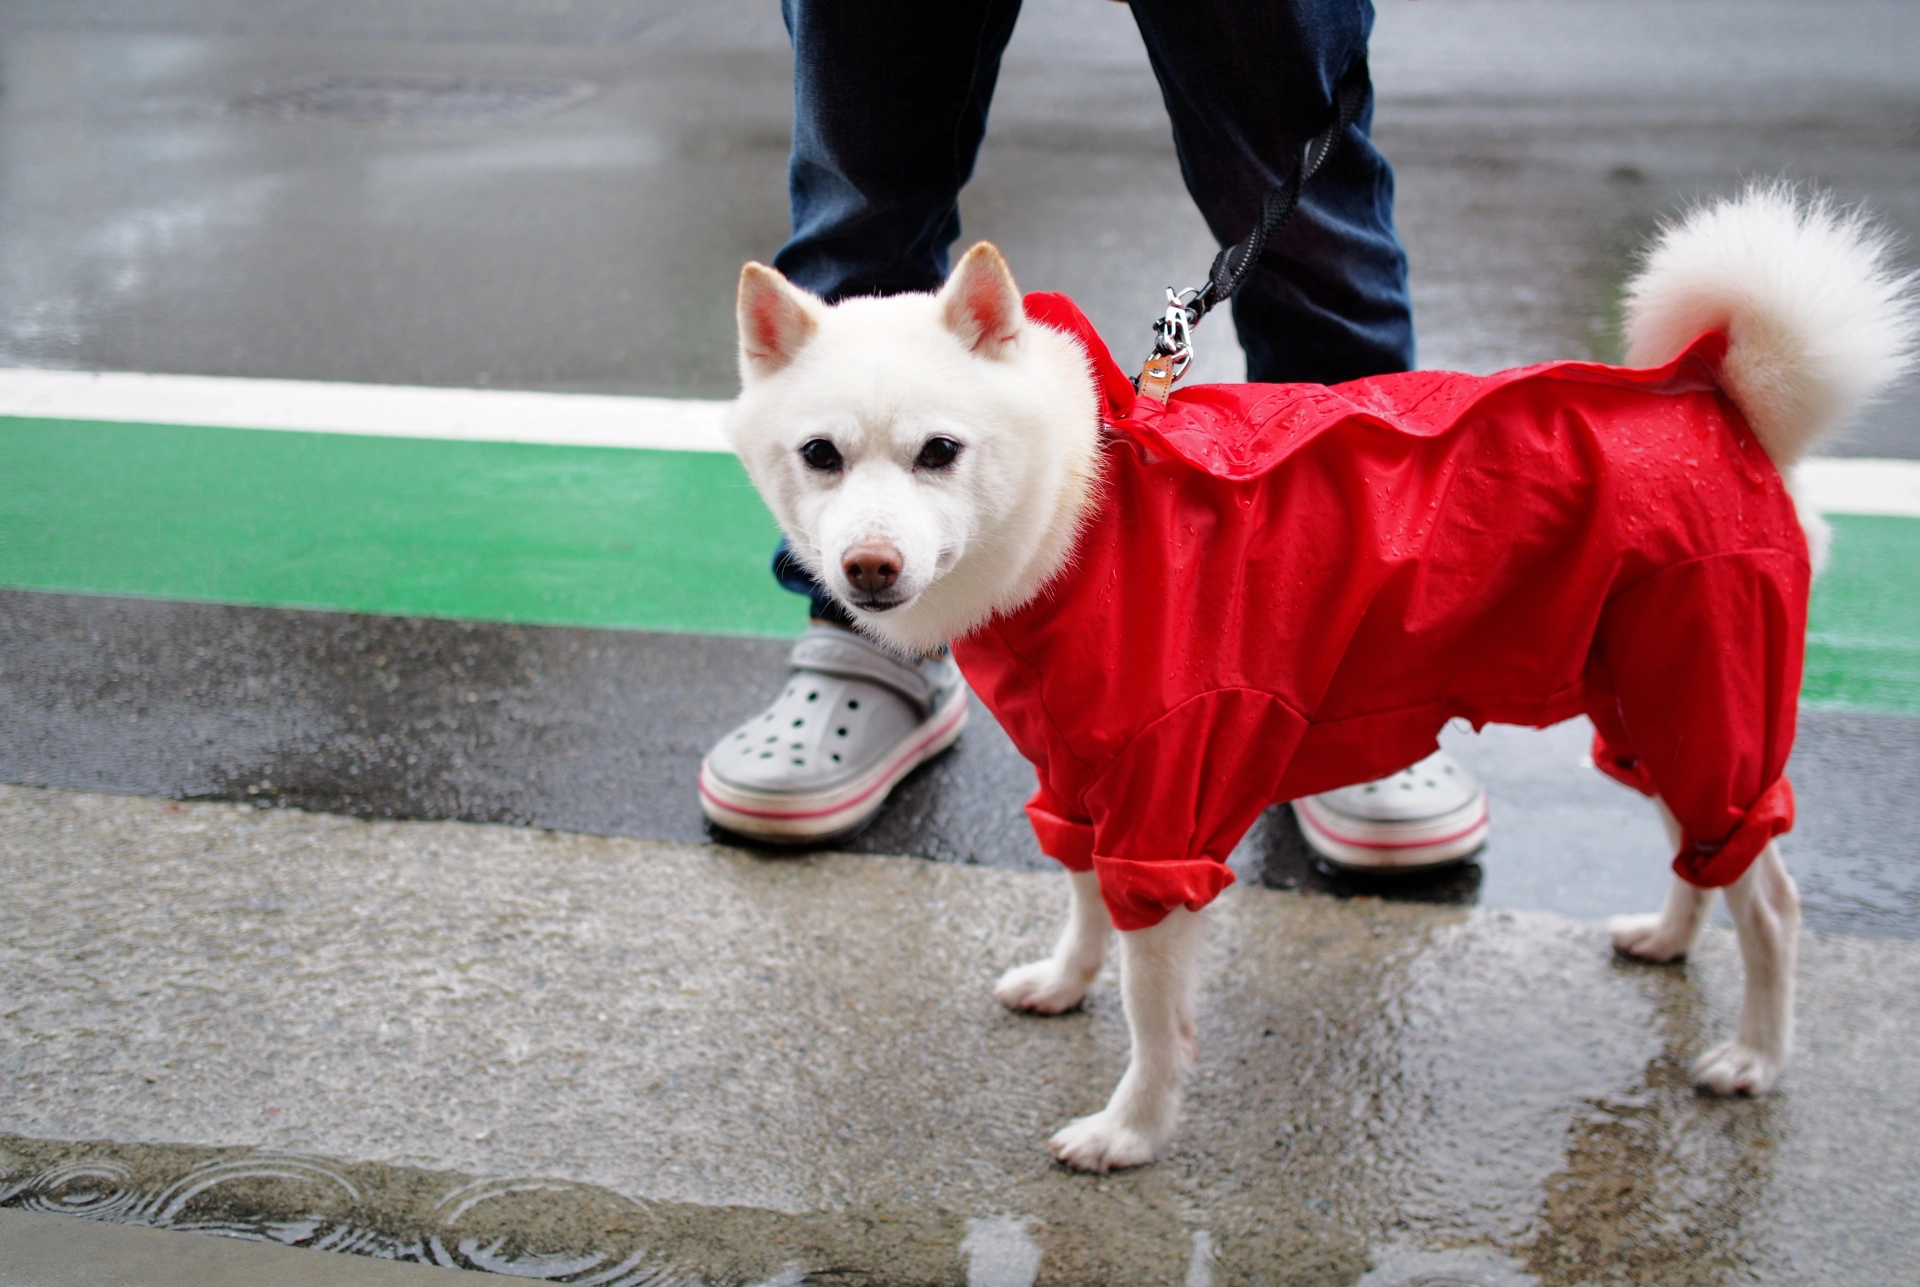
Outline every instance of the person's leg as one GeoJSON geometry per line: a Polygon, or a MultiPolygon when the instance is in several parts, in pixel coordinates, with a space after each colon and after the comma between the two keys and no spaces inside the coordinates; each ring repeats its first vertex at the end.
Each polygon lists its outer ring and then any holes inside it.
{"type": "MultiPolygon", "coordinates": [[[[1187,188],[1222,246],[1237,242],[1253,228],[1263,196],[1295,168],[1302,145],[1332,119],[1332,89],[1351,66],[1366,56],[1372,6],[1352,0],[1308,0],[1255,4],[1232,0],[1133,0],[1132,7],[1163,92],[1187,188]]],[[[1267,245],[1261,260],[1233,300],[1233,314],[1248,361],[1248,379],[1258,382],[1336,382],[1411,368],[1415,352],[1405,257],[1392,224],[1393,175],[1370,139],[1371,101],[1321,171],[1306,185],[1294,217],[1267,245]]]]}
{"type": "Polygon", "coordinates": [[[795,283],[833,302],[845,296],[934,290],[946,277],[951,246],[959,235],[958,194],[973,170],[1000,64],[1019,11],[1019,0],[945,0],[938,4],[903,4],[895,0],[783,0],[782,10],[794,45],[795,126],[788,173],[793,233],[773,264],[795,283]]]}
{"type": "Polygon", "coordinates": [[[809,569],[794,556],[788,542],[782,539],[775,551],[772,562],[773,575],[782,588],[808,598],[810,602],[809,616],[811,620],[849,630],[855,629],[853,618],[809,569]]]}

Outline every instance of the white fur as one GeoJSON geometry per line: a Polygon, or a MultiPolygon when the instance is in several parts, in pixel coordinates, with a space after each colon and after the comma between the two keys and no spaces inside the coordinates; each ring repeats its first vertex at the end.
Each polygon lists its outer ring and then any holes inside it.
{"type": "Polygon", "coordinates": [[[1054,1157],[1078,1170],[1101,1172],[1142,1164],[1156,1158],[1171,1138],[1179,1113],[1182,1089],[1197,1057],[1196,1001],[1203,915],[1178,907],[1155,927],[1121,933],[1121,988],[1131,1039],[1130,1063],[1103,1110],[1064,1125],[1049,1142],[1054,1157]]]}
{"type": "Polygon", "coordinates": [[[1091,872],[1069,872],[1071,899],[1068,918],[1050,957],[1005,971],[994,990],[995,998],[1010,1009],[1046,1014],[1058,1014],[1078,1007],[1104,962],[1107,942],[1112,927],[1107,908],[1100,896],[1097,876],[1091,872]]]}
{"type": "MultiPolygon", "coordinates": [[[[1677,878],[1671,883],[1663,909],[1659,913],[1623,915],[1610,918],[1608,925],[1615,949],[1637,958],[1662,963],[1680,960],[1691,952],[1706,927],[1715,891],[1697,888],[1677,878]]],[[[1677,852],[1682,841],[1682,827],[1664,802],[1656,799],[1655,805],[1664,826],[1670,851],[1677,852]]]]}
{"type": "Polygon", "coordinates": [[[727,419],[729,437],[800,559],[844,602],[852,598],[841,564],[846,551],[865,541],[882,541],[902,553],[901,603],[880,613],[847,604],[864,629],[908,655],[929,651],[1036,594],[1067,560],[1097,471],[1099,411],[1087,357],[1074,340],[1024,320],[1018,292],[997,251],[983,243],[970,251],[940,294],[851,299],[829,308],[754,264],[742,275],[742,390],[727,419]],[[813,316],[812,334],[782,364],[769,368],[748,328],[759,301],[782,288],[813,316]],[[991,358],[977,351],[978,326],[957,301],[983,278],[996,278],[1005,313],[991,358]],[[915,455],[931,436],[953,437],[963,448],[952,470],[936,476],[911,468],[915,455]],[[832,440],[847,462],[838,476],[824,477],[803,465],[799,448],[817,436],[832,440]]]}
{"type": "MultiPolygon", "coordinates": [[[[1130,1064],[1104,1110],[1069,1123],[1053,1136],[1049,1146],[1054,1156],[1076,1169],[1101,1172],[1151,1161],[1169,1141],[1177,1121],[1182,1087],[1197,1054],[1195,1007],[1203,916],[1178,908],[1156,927],[1120,933],[1122,994],[1132,1041],[1130,1064]]],[[[1050,957],[1005,972],[993,993],[1011,1009],[1052,1015],[1079,1006],[1102,964],[1112,925],[1094,872],[1069,873],[1070,906],[1066,923],[1050,957]]]]}
{"type": "MultiPolygon", "coordinates": [[[[740,301],[743,391],[728,418],[731,439],[797,552],[843,600],[851,597],[842,565],[849,550],[882,546],[902,556],[895,600],[870,612],[850,604],[861,627],[907,654],[926,650],[1028,600],[1065,567],[1098,470],[1097,399],[1085,356],[1071,339],[1023,320],[1017,292],[998,252],[983,244],[970,251],[940,294],[851,300],[829,309],[756,264],[743,272],[740,301]],[[951,469],[929,472],[913,463],[931,436],[950,437],[964,448],[951,469]],[[845,463],[829,475],[803,464],[800,448],[817,437],[832,441],[845,463]]],[[[1909,363],[1916,332],[1909,280],[1887,268],[1888,242],[1860,218],[1764,185],[1667,228],[1629,289],[1629,361],[1662,364],[1704,329],[1729,330],[1724,386],[1782,472],[1883,390],[1909,363]]],[[[1151,1161],[1169,1141],[1195,1051],[1195,1000],[1202,917],[1179,908],[1154,928],[1120,934],[1122,988],[1133,1045],[1129,1066],[1104,1110],[1066,1125],[1051,1140],[1053,1155],[1077,1169],[1100,1171],[1151,1161]]],[[[1746,989],[1738,1033],[1695,1064],[1698,1084],[1715,1093],[1761,1093],[1775,1082],[1790,1050],[1799,900],[1777,848],[1771,844],[1727,894],[1745,963],[1746,989]]],[[[1009,1008],[1050,1014],[1077,1007],[1101,966],[1111,926],[1093,874],[1072,875],[1069,919],[1051,956],[1003,974],[994,993],[1009,1008]]],[[[1660,914],[1616,919],[1611,928],[1618,951],[1655,962],[1680,959],[1692,948],[1705,923],[1713,893],[1677,882],[1660,914]]],[[[1803,505],[1815,550],[1821,529],[1803,505]]]]}
{"type": "MultiPolygon", "coordinates": [[[[1775,843],[1769,843],[1741,879],[1725,891],[1741,951],[1745,978],[1741,1016],[1735,1037],[1712,1048],[1695,1062],[1692,1072],[1698,1087],[1719,1094],[1762,1094],[1771,1088],[1786,1064],[1791,1048],[1800,907],[1797,888],[1775,843]]],[[[1665,963],[1683,959],[1694,947],[1705,926],[1714,891],[1698,889],[1676,878],[1660,914],[1615,917],[1608,923],[1616,950],[1643,960],[1665,963]]],[[[1681,829],[1664,803],[1656,801],[1673,847],[1678,847],[1681,829]]]]}
{"type": "MultiPolygon", "coordinates": [[[[1858,212],[1841,210],[1829,197],[1803,198],[1784,183],[1753,184],[1738,198],[1701,206],[1662,230],[1626,291],[1627,365],[1663,365],[1705,330],[1724,329],[1730,340],[1721,383],[1792,488],[1792,468],[1821,440],[1843,427],[1909,368],[1917,333],[1911,275],[1893,271],[1890,238],[1858,212]]],[[[1795,499],[1817,571],[1825,565],[1831,530],[1796,492],[1795,499]]]]}

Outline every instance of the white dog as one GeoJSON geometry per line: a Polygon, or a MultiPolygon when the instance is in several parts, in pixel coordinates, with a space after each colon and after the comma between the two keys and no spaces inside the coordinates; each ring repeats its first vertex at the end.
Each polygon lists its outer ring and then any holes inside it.
{"type": "MultiPolygon", "coordinates": [[[[1695,459],[1669,461],[1661,494],[1583,484],[1584,525],[1517,529],[1507,546],[1545,545],[1552,568],[1580,568],[1596,522],[1675,533],[1707,519],[1688,507],[1689,468],[1724,471],[1737,499],[1707,504],[1776,518],[1764,559],[1785,620],[1803,622],[1808,553],[1821,551],[1817,518],[1803,543],[1778,475],[1903,370],[1915,329],[1905,281],[1888,271],[1886,242],[1857,219],[1769,187],[1697,213],[1664,233],[1629,292],[1629,365],[1656,373],[1577,366],[1502,377],[1391,376],[1367,394],[1267,385],[1284,406],[1249,441],[1266,456],[1211,472],[1190,466],[1210,449],[1151,408],[1117,447],[1115,371],[1095,340],[1031,321],[999,252],[977,244],[938,294],[852,299],[830,308],[757,263],[742,271],[738,301],[743,390],[729,417],[731,440],[797,553],[873,636],[909,656],[951,641],[971,681],[1041,771],[1042,791],[1030,808],[1046,849],[1071,867],[1071,914],[1051,957],[1006,973],[994,993],[1008,1007],[1052,1014],[1080,1004],[1119,921],[1122,989],[1132,1038],[1131,1063],[1104,1110],[1066,1125],[1051,1140],[1053,1155],[1077,1169],[1102,1170],[1150,1161],[1170,1140],[1193,1051],[1199,909],[1227,879],[1209,874],[1262,804],[1377,776],[1419,758],[1448,715],[1537,723],[1624,710],[1646,759],[1620,749],[1615,772],[1653,776],[1682,871],[1710,871],[1723,846],[1749,845],[1726,887],[1747,976],[1739,1032],[1696,1064],[1698,1083],[1716,1093],[1761,1093],[1775,1081],[1789,1050],[1799,902],[1772,836],[1792,821],[1785,780],[1751,782],[1729,818],[1772,819],[1747,840],[1713,838],[1704,805],[1668,785],[1680,774],[1657,748],[1661,674],[1687,674],[1736,705],[1751,698],[1680,630],[1608,624],[1630,578],[1611,571],[1590,605],[1523,629],[1559,630],[1583,698],[1552,689],[1471,699],[1471,683],[1418,645],[1391,657],[1431,703],[1410,723],[1403,709],[1339,753],[1316,751],[1373,714],[1334,719],[1334,683],[1306,695],[1212,681],[1206,733],[1168,737],[1097,777],[1073,775],[1102,753],[1104,709],[1132,699],[1091,672],[1122,651],[1131,688],[1151,688],[1223,629],[1208,613],[1275,613],[1260,635],[1326,645],[1277,583],[1372,587],[1356,615],[1408,593],[1390,627],[1406,631],[1437,568],[1403,556],[1337,544],[1365,526],[1348,517],[1316,531],[1322,571],[1239,581],[1234,541],[1263,541],[1259,513],[1286,514],[1274,491],[1336,474],[1371,503],[1377,475],[1352,464],[1374,451],[1431,452],[1449,436],[1384,433],[1386,402],[1433,405],[1432,390],[1537,398],[1641,397],[1580,450],[1600,451],[1653,415],[1688,415],[1695,459]],[[1187,615],[1145,606],[1121,649],[1020,624],[1056,601],[1087,600],[1129,575],[1128,551],[1172,544],[1182,570],[1217,587],[1187,615]],[[1166,488],[1210,488],[1221,527],[1127,544],[1166,488]],[[1182,832],[1138,801],[1166,781],[1179,796],[1182,832]],[[1298,426],[1315,415],[1326,422],[1317,439],[1298,426]]],[[[1615,946],[1647,961],[1682,958],[1704,926],[1713,890],[1677,878],[1662,912],[1614,921],[1615,946]]],[[[1743,621],[1739,630],[1766,643],[1777,689],[1757,732],[1779,769],[1790,743],[1801,643],[1743,621]]],[[[1588,469],[1553,414],[1473,451],[1537,452],[1542,475],[1588,469]]],[[[1476,532],[1533,522],[1495,493],[1476,502],[1458,486],[1432,505],[1476,532]]],[[[1564,584],[1551,570],[1484,611],[1485,639],[1518,629],[1511,616],[1564,584]]],[[[1504,575],[1503,553],[1483,566],[1486,585],[1504,575]]],[[[1687,612],[1669,600],[1641,617],[1687,612]]],[[[1721,564],[1680,554],[1663,565],[1721,564]]],[[[1362,615],[1327,629],[1362,631],[1362,615]]]]}

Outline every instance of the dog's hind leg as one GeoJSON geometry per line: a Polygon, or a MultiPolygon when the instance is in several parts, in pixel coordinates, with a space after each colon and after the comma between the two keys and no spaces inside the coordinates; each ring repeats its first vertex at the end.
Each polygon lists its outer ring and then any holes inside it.
{"type": "Polygon", "coordinates": [[[1179,1112],[1181,1089],[1196,1057],[1195,1001],[1203,917],[1184,908],[1176,908],[1156,927],[1121,933],[1121,983],[1132,1044],[1129,1066],[1103,1111],[1069,1123],[1052,1137],[1049,1148],[1056,1158],[1077,1170],[1104,1172],[1151,1161],[1171,1137],[1179,1112]]]}
{"type": "MultiPolygon", "coordinates": [[[[1729,911],[1734,921],[1742,955],[1745,979],[1741,1019],[1736,1037],[1713,1048],[1694,1064],[1693,1075],[1699,1088],[1718,1094],[1759,1094],[1769,1089],[1786,1063],[1791,1041],[1800,910],[1797,890],[1775,843],[1769,843],[1741,879],[1726,890],[1729,911]]],[[[1661,913],[1615,917],[1608,923],[1615,947],[1623,953],[1653,962],[1681,959],[1694,947],[1706,924],[1714,891],[1695,887],[1676,877],[1661,913]]],[[[1681,829],[1665,802],[1656,800],[1673,849],[1680,844],[1681,829]]]]}
{"type": "Polygon", "coordinates": [[[1079,1005],[1103,964],[1112,922],[1100,893],[1095,872],[1069,872],[1071,902],[1068,919],[1050,957],[1006,971],[993,989],[996,999],[1009,1008],[1047,1014],[1066,1012],[1079,1005]]]}
{"type": "MultiPolygon", "coordinates": [[[[1676,876],[1670,886],[1664,907],[1659,913],[1616,916],[1607,921],[1614,947],[1623,954],[1652,962],[1668,962],[1685,958],[1705,930],[1715,891],[1694,886],[1676,876]]],[[[1669,838],[1669,852],[1677,851],[1681,841],[1680,825],[1664,801],[1654,800],[1669,838]]]]}
{"type": "Polygon", "coordinates": [[[1771,1087],[1787,1061],[1792,1035],[1797,944],[1801,915],[1797,889],[1775,843],[1769,843],[1741,879],[1727,888],[1728,907],[1735,924],[1746,978],[1738,1035],[1708,1052],[1692,1068],[1697,1087],[1718,1094],[1761,1094],[1771,1087]]]}

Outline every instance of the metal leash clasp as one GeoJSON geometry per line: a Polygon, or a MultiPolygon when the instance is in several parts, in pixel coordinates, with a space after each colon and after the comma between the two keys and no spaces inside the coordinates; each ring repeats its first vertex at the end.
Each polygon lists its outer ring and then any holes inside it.
{"type": "Polygon", "coordinates": [[[1192,360],[1192,327],[1201,312],[1195,305],[1200,295],[1198,291],[1177,292],[1168,287],[1166,314],[1153,324],[1155,344],[1134,384],[1139,394],[1165,405],[1170,397],[1173,383],[1180,378],[1192,360]]]}
{"type": "Polygon", "coordinates": [[[1193,357],[1192,328],[1198,312],[1193,306],[1201,293],[1197,290],[1178,292],[1170,287],[1166,289],[1167,304],[1165,315],[1152,326],[1155,336],[1155,353],[1170,360],[1172,375],[1175,380],[1184,374],[1193,357]]]}

